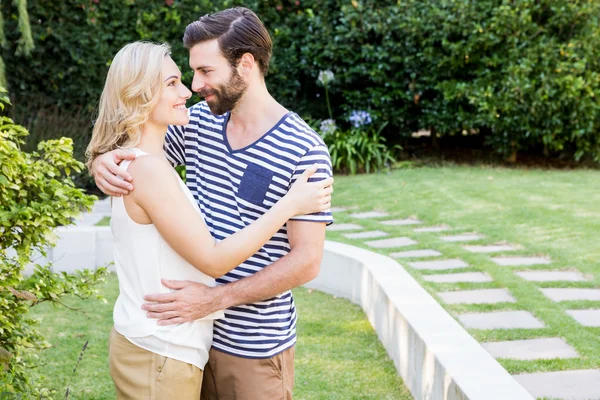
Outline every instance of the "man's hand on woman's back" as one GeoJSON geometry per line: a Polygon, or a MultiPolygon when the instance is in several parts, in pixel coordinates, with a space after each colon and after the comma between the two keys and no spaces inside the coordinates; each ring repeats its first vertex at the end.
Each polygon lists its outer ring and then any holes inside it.
{"type": "Polygon", "coordinates": [[[127,195],[133,188],[131,175],[118,166],[124,160],[131,160],[135,159],[135,154],[129,150],[117,149],[99,156],[92,162],[92,169],[90,172],[93,176],[97,187],[106,195],[115,196],[127,195]]]}

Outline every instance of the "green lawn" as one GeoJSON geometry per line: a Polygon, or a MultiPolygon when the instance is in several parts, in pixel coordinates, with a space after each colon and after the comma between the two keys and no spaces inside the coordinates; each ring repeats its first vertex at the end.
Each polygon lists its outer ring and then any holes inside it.
{"type": "MultiPolygon", "coordinates": [[[[489,255],[468,253],[460,243],[445,243],[438,238],[447,233],[414,233],[414,226],[397,227],[381,225],[375,220],[366,221],[353,219],[346,212],[336,213],[336,223],[353,222],[371,229],[383,230],[398,236],[408,236],[418,241],[418,245],[400,249],[378,250],[384,254],[418,248],[440,250],[443,254],[442,258],[459,258],[470,264],[469,268],[451,271],[417,271],[407,268],[420,283],[431,292],[481,288],[508,288],[518,302],[493,305],[456,305],[444,306],[454,315],[464,312],[517,309],[530,311],[545,323],[545,329],[519,330],[470,331],[479,341],[490,341],[544,337],[562,337],[580,353],[580,358],[565,360],[519,361],[499,360],[511,373],[571,369],[600,368],[600,328],[584,328],[565,313],[566,309],[589,308],[600,308],[600,302],[585,301],[555,303],[543,296],[538,287],[577,287],[600,288],[600,170],[559,171],[474,167],[444,167],[395,170],[391,173],[367,176],[336,177],[333,205],[353,207],[353,211],[387,210],[395,218],[417,217],[427,225],[444,223],[454,228],[453,232],[478,232],[487,236],[479,244],[500,242],[504,241],[523,246],[522,250],[503,254],[544,255],[552,257],[552,264],[530,267],[499,267],[491,261],[489,255]],[[566,270],[577,269],[590,278],[587,282],[533,283],[521,279],[514,271],[536,269],[566,270]],[[421,280],[422,274],[464,272],[483,271],[492,276],[494,282],[470,284],[434,284],[421,280]]],[[[340,232],[328,232],[327,238],[367,248],[360,240],[345,239],[340,232]]]]}
{"type": "MultiPolygon", "coordinates": [[[[299,314],[298,341],[295,366],[296,372],[295,399],[388,399],[407,400],[412,398],[397,375],[393,364],[378,340],[371,326],[360,308],[343,299],[338,299],[320,292],[300,288],[294,291],[299,314]]],[[[115,395],[107,364],[107,340],[112,324],[112,306],[118,293],[118,284],[115,276],[111,276],[104,289],[109,304],[93,301],[69,300],[68,305],[82,308],[87,314],[73,312],[46,304],[42,304],[33,308],[33,315],[42,319],[41,328],[54,347],[41,353],[45,364],[41,371],[49,378],[50,386],[58,389],[60,395],[64,393],[82,347],[89,339],[89,343],[71,386],[71,399],[113,399],[115,395]]]]}
{"type": "Polygon", "coordinates": [[[110,226],[110,217],[103,217],[100,221],[95,224],[95,226],[110,226]]]}

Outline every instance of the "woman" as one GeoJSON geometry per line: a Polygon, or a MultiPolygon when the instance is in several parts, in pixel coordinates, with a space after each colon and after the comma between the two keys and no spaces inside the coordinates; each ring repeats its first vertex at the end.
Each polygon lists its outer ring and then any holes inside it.
{"type": "Polygon", "coordinates": [[[279,230],[291,216],[323,211],[329,208],[332,179],[307,184],[309,176],[317,170],[313,167],[303,174],[284,197],[252,224],[216,244],[203,219],[196,201],[162,154],[167,125],[186,125],[189,119],[185,104],[191,93],[181,82],[181,73],[171,58],[169,46],[138,42],[126,46],[117,53],[111,65],[100,101],[99,113],[88,150],[88,166],[94,157],[117,148],[132,148],[137,158],[122,164],[134,178],[136,189],[127,196],[113,198],[111,226],[114,240],[115,263],[120,285],[120,294],[114,308],[114,327],[109,340],[109,357],[110,371],[120,399],[140,398],[199,399],[204,365],[207,361],[212,339],[213,319],[222,317],[222,311],[200,320],[171,327],[160,327],[142,311],[143,295],[150,293],[168,292],[160,283],[160,279],[191,280],[214,286],[215,280],[251,256],[279,230]]]}

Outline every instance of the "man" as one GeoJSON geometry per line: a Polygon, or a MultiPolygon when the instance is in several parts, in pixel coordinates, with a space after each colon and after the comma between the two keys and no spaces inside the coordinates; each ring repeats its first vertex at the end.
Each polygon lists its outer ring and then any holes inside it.
{"type": "MultiPolygon", "coordinates": [[[[211,233],[219,241],[256,219],[284,195],[297,176],[308,166],[318,162],[319,170],[311,179],[323,179],[331,174],[331,165],[327,149],[320,137],[296,114],[288,111],[269,94],[265,82],[272,50],[271,40],[263,24],[253,12],[245,8],[233,8],[203,17],[186,28],[183,41],[190,54],[189,63],[194,72],[192,89],[206,99],[190,108],[190,123],[184,127],[171,127],[167,135],[165,153],[173,165],[186,165],[187,183],[199,204],[211,233]]],[[[294,349],[297,316],[291,290],[315,278],[319,271],[323,249],[326,225],[332,222],[331,212],[294,217],[252,257],[217,281],[220,285],[214,288],[191,282],[164,281],[164,285],[176,291],[168,294],[145,296],[149,303],[144,306],[150,318],[158,318],[161,325],[177,324],[201,318],[217,310],[225,309],[225,318],[215,322],[213,346],[204,373],[202,399],[272,400],[292,398],[294,349]]],[[[128,174],[117,167],[116,162],[132,157],[125,152],[116,151],[98,157],[92,165],[97,186],[110,195],[126,194],[132,187],[128,174]]]]}

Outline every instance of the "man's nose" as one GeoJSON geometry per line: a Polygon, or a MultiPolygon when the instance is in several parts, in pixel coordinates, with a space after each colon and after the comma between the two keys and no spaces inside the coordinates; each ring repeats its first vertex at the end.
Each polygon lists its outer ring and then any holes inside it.
{"type": "Polygon", "coordinates": [[[195,74],[193,80],[192,85],[192,89],[194,92],[198,92],[203,89],[205,85],[205,81],[198,76],[196,75],[195,74]]]}

